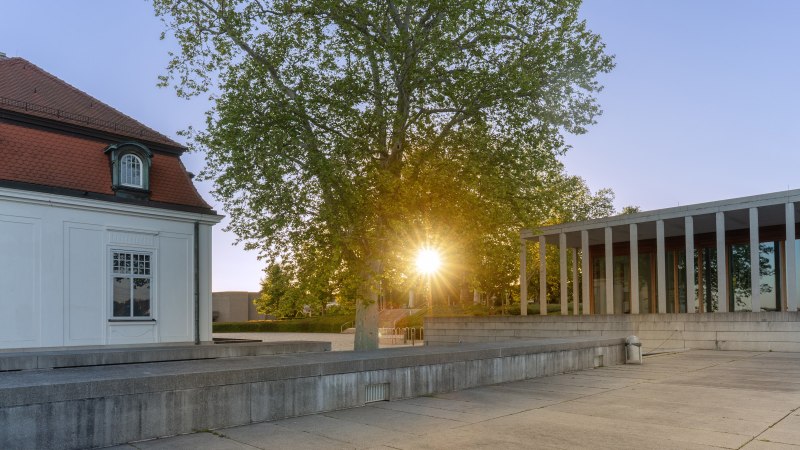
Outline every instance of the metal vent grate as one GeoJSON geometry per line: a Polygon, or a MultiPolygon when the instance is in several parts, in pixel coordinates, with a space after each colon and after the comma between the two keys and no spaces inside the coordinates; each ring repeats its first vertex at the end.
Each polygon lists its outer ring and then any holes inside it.
{"type": "Polygon", "coordinates": [[[365,386],[365,403],[368,403],[382,401],[389,401],[389,383],[382,383],[380,384],[371,384],[365,386]]]}

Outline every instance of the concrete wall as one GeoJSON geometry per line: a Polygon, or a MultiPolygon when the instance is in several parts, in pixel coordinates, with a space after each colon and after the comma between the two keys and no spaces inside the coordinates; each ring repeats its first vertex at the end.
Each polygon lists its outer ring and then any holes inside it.
{"type": "Polygon", "coordinates": [[[386,387],[388,399],[399,399],[447,392],[479,386],[538,377],[595,367],[601,359],[604,366],[624,363],[624,345],[621,339],[573,339],[544,342],[524,341],[456,346],[403,348],[368,352],[337,352],[163,363],[126,365],[124,372],[112,366],[0,374],[0,449],[31,448],[69,449],[106,446],[152,438],[272,420],[360,406],[366,404],[368,390],[374,392],[375,385],[386,387]]]}
{"type": "Polygon", "coordinates": [[[200,264],[201,340],[210,341],[211,227],[219,217],[154,208],[0,188],[0,348],[20,348],[179,342],[194,341],[194,221],[200,221],[200,264]],[[112,320],[112,250],[143,251],[152,254],[151,316],[148,320],[128,321],[112,320]]]}
{"type": "Polygon", "coordinates": [[[576,336],[624,337],[632,334],[641,337],[644,352],[671,349],[702,349],[760,351],[779,351],[800,352],[800,315],[796,312],[738,312],[732,313],[683,314],[601,315],[558,316],[506,316],[439,318],[425,319],[425,341],[434,344],[462,342],[492,342],[513,339],[548,338],[576,336]]]}
{"type": "Polygon", "coordinates": [[[225,292],[212,292],[212,310],[220,314],[215,322],[244,322],[250,320],[263,320],[265,315],[257,313],[256,307],[252,301],[259,296],[259,292],[233,291],[227,291],[225,292]]]}

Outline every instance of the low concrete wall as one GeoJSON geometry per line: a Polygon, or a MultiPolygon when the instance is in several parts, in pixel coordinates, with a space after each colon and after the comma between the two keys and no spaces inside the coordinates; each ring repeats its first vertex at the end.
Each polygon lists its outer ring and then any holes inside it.
{"type": "Polygon", "coordinates": [[[0,372],[5,371],[61,368],[170,361],[224,358],[310,352],[323,352],[331,350],[331,342],[305,341],[285,341],[283,342],[260,342],[228,344],[203,344],[199,345],[179,344],[165,344],[112,346],[71,349],[58,348],[0,352],[0,372]]]}
{"type": "Polygon", "coordinates": [[[130,365],[0,373],[0,448],[78,448],[106,446],[151,438],[272,420],[364,405],[367,401],[367,389],[374,393],[376,384],[387,389],[386,397],[392,400],[440,393],[591,368],[601,359],[606,366],[624,363],[624,345],[621,339],[590,339],[574,338],[532,342],[522,341],[437,347],[400,348],[367,352],[335,352],[130,365]]]}
{"type": "Polygon", "coordinates": [[[602,315],[560,316],[507,316],[439,318],[425,319],[425,338],[428,343],[437,344],[463,342],[494,342],[512,339],[550,338],[577,336],[622,337],[634,334],[641,338],[644,352],[671,349],[708,349],[723,350],[800,352],[800,312],[736,312],[731,313],[682,314],[602,315]]]}

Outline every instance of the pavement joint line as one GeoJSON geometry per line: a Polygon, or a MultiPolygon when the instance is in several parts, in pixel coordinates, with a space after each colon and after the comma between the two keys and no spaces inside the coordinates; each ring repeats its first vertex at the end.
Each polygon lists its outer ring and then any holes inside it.
{"type": "MultiPolygon", "coordinates": [[[[505,417],[508,417],[531,411],[542,409],[575,401],[581,399],[614,391],[626,388],[631,386],[645,383],[646,381],[643,380],[624,387],[614,388],[610,388],[606,391],[593,393],[582,395],[576,398],[569,399],[548,404],[511,413],[498,416],[470,424],[466,424],[455,428],[460,428],[464,426],[473,425],[490,421],[505,417]]],[[[556,375],[554,376],[560,376],[567,375],[567,373],[556,375]]],[[[550,377],[541,377],[545,379],[550,377]]],[[[498,386],[499,384],[491,386],[498,386]]]]}
{"type": "MultiPolygon", "coordinates": [[[[789,412],[766,428],[757,435],[753,437],[738,448],[739,450],[751,442],[755,441],[758,437],[762,435],[771,429],[776,425],[784,420],[795,412],[799,410],[800,406],[799,406],[789,411],[789,412]]],[[[793,444],[788,444],[791,445],[793,444]]]]}
{"type": "MultiPolygon", "coordinates": [[[[428,414],[413,412],[404,411],[396,409],[386,407],[376,404],[371,404],[368,406],[375,408],[387,411],[398,412],[405,412],[410,414],[439,419],[449,420],[460,423],[464,423],[468,424],[470,423],[475,423],[462,420],[445,418],[438,416],[428,414]]],[[[461,412],[457,411],[449,411],[458,414],[468,414],[477,415],[479,414],[461,412]]],[[[440,409],[438,410],[445,411],[449,410],[440,409]]],[[[378,403],[384,403],[382,402],[375,402],[378,403]]]]}
{"type": "MultiPolygon", "coordinates": [[[[418,434],[405,431],[401,431],[375,424],[367,424],[360,422],[343,418],[332,417],[328,415],[329,413],[352,410],[372,407],[372,404],[358,407],[342,409],[323,413],[311,414],[312,416],[319,414],[332,419],[373,427],[394,432],[402,433],[418,437],[425,436],[426,433],[418,434]]],[[[411,415],[420,415],[414,413],[392,410],[394,412],[398,412],[411,415]]],[[[342,441],[338,439],[329,438],[349,444],[352,442],[342,441]]],[[[454,422],[463,423],[463,422],[450,420],[454,422]]],[[[449,420],[451,419],[446,419],[438,418],[444,420],[449,420]]],[[[453,428],[459,428],[458,426],[453,428]]]]}
{"type": "MultiPolygon", "coordinates": [[[[581,395],[579,397],[553,403],[523,410],[464,425],[454,428],[460,428],[471,425],[487,422],[493,420],[516,415],[527,412],[564,404],[603,394],[607,394],[634,386],[646,384],[653,384],[657,380],[648,380],[638,380],[626,386],[615,388],[609,388],[604,391],[581,395]]],[[[764,352],[753,355],[749,355],[726,361],[695,369],[691,369],[686,372],[679,375],[696,372],[721,365],[735,362],[755,357],[762,354],[764,352]]],[[[788,413],[774,424],[770,426],[759,434],[760,435],[776,424],[784,419],[800,408],[798,407],[788,413]]],[[[685,428],[700,431],[710,431],[706,429],[691,427],[685,428]]],[[[555,375],[556,376],[563,376],[575,373],[579,373],[583,371],[579,371],[555,375]]],[[[740,449],[756,438],[757,436],[752,438],[744,444],[737,449],[740,449]]],[[[508,383],[502,383],[485,387],[489,388],[496,386],[500,386],[508,383]]],[[[664,380],[658,380],[659,382],[673,377],[664,377],[664,380]]],[[[543,380],[551,377],[542,377],[543,380]]],[[[732,434],[726,432],[719,433],[732,434]]],[[[729,448],[727,447],[718,447],[721,448],[729,448]]]]}

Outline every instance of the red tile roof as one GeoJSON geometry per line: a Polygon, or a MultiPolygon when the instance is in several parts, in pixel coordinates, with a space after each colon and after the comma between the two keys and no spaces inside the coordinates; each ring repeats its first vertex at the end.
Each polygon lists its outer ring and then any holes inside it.
{"type": "Polygon", "coordinates": [[[146,126],[54,76],[22,58],[0,58],[0,109],[4,109],[111,133],[137,140],[148,141],[182,149],[182,145],[146,126]]]}
{"type": "MultiPolygon", "coordinates": [[[[69,135],[64,133],[0,121],[0,180],[10,181],[103,194],[113,195],[109,156],[103,152],[109,143],[102,140],[69,135]]],[[[173,155],[154,153],[150,173],[151,187],[150,201],[202,208],[211,208],[197,192],[179,158],[173,155]]]]}
{"type": "Polygon", "coordinates": [[[113,196],[110,159],[103,151],[111,144],[127,141],[137,141],[147,145],[163,146],[164,152],[154,151],[150,175],[150,200],[152,206],[177,205],[194,208],[211,209],[197,192],[179,157],[184,147],[64,82],[21,58],[0,58],[0,112],[9,111],[13,116],[0,117],[0,182],[22,183],[50,188],[73,190],[77,192],[113,196]],[[61,130],[59,124],[75,126],[84,131],[74,132],[61,130]],[[39,124],[34,118],[45,119],[39,124]]]}

